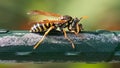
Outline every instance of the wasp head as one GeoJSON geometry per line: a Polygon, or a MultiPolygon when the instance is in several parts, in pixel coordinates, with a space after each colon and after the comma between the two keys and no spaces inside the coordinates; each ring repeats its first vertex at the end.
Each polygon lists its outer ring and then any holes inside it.
{"type": "Polygon", "coordinates": [[[65,15],[63,16],[59,19],[64,20],[70,21],[71,19],[72,21],[72,17],[68,15],[65,15]]]}
{"type": "Polygon", "coordinates": [[[82,19],[74,18],[72,23],[71,24],[71,31],[74,32],[81,32],[79,31],[83,30],[82,26],[83,25],[78,22],[82,19]]]}

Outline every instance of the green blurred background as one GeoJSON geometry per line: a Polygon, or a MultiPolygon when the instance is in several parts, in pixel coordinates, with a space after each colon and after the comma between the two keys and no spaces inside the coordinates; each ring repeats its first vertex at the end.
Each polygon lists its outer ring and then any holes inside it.
{"type": "Polygon", "coordinates": [[[99,29],[116,30],[120,30],[120,18],[119,20],[120,14],[120,0],[28,0],[30,1],[22,0],[1,0],[0,3],[0,28],[9,29],[14,29],[12,30],[21,29],[30,29],[27,26],[29,25],[27,24],[30,20],[29,19],[30,16],[26,14],[28,11],[33,10],[41,10],[51,12],[57,13],[63,15],[70,15],[74,17],[89,16],[89,18],[85,20],[82,20],[81,22],[83,25],[85,30],[95,30],[99,29]]]}
{"type": "MultiPolygon", "coordinates": [[[[99,29],[116,30],[120,30],[120,11],[120,0],[0,0],[0,27],[1,29],[18,30],[29,30],[28,24],[27,24],[30,20],[30,16],[26,14],[28,11],[33,10],[40,10],[57,13],[63,15],[70,15],[74,17],[78,17],[80,18],[82,16],[89,16],[89,18],[81,21],[81,22],[83,25],[85,30],[95,30],[99,29]]],[[[109,68],[113,66],[117,66],[114,64],[113,65],[106,63],[89,64],[79,63],[74,63],[76,64],[68,64],[68,66],[70,65],[71,68],[109,68]]],[[[0,64],[0,68],[21,68],[22,65],[22,68],[40,68],[38,63],[38,64],[25,63],[27,64],[0,64]]],[[[49,64],[47,64],[48,66],[48,68],[50,68],[49,64]]],[[[41,64],[40,64],[41,67],[43,65],[41,64]]],[[[53,63],[52,65],[54,65],[53,63]]]]}

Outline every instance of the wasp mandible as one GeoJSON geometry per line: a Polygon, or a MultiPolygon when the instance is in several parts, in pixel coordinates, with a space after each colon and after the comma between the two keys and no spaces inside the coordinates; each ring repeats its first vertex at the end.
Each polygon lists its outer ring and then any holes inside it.
{"type": "Polygon", "coordinates": [[[45,32],[45,33],[41,39],[36,43],[33,49],[36,49],[42,42],[45,38],[48,33],[52,30],[56,30],[58,28],[64,33],[64,37],[72,44],[72,48],[75,48],[75,46],[71,39],[68,37],[65,29],[67,28],[69,32],[73,32],[75,35],[79,35],[77,34],[83,30],[83,27],[81,23],[79,23],[81,19],[86,18],[88,17],[86,16],[84,16],[80,18],[75,17],[75,18],[70,17],[72,16],[66,15],[62,15],[64,16],[55,13],[47,12],[39,10],[31,10],[33,11],[28,12],[28,14],[32,14],[41,15],[49,16],[58,17],[58,20],[48,20],[48,19],[37,22],[34,22],[37,24],[35,24],[31,27],[30,32],[45,32]]]}

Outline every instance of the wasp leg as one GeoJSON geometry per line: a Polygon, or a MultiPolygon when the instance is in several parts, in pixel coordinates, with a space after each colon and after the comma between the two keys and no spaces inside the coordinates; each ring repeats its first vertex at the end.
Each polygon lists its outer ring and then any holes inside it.
{"type": "Polygon", "coordinates": [[[75,46],[71,39],[69,38],[68,37],[65,30],[63,30],[64,34],[64,37],[69,41],[72,43],[72,47],[74,50],[75,46]]]}
{"type": "Polygon", "coordinates": [[[77,34],[78,36],[78,34],[82,29],[83,31],[82,24],[78,24],[77,22],[76,27],[76,31],[74,32],[76,36],[77,34]]]}
{"type": "Polygon", "coordinates": [[[73,33],[78,37],[80,38],[78,39],[83,39],[83,38],[79,33],[82,29],[83,31],[82,24],[76,24],[76,31],[73,33]],[[79,34],[79,35],[78,36],[78,34],[79,34]]]}
{"type": "MultiPolygon", "coordinates": [[[[83,36],[80,36],[82,35],[78,33],[82,30],[84,30],[82,26],[82,24],[78,24],[76,25],[77,29],[76,27],[77,30],[73,33],[81,40],[85,39],[84,38],[83,36]],[[78,36],[78,34],[79,34],[79,35],[78,36]]],[[[82,41],[84,42],[90,46],[93,46],[88,42],[82,41]]]]}
{"type": "Polygon", "coordinates": [[[80,28],[79,24],[76,24],[76,26],[77,30],[75,34],[78,35],[79,31],[80,33],[80,28]]]}
{"type": "Polygon", "coordinates": [[[39,45],[45,38],[48,33],[53,29],[56,27],[52,26],[45,32],[45,33],[43,37],[41,37],[43,38],[39,40],[41,41],[38,41],[36,45],[35,45],[33,49],[36,49],[39,45]]]}

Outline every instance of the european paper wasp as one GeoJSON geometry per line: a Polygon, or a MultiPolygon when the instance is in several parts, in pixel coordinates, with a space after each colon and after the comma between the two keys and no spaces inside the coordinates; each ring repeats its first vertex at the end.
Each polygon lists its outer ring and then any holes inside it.
{"type": "Polygon", "coordinates": [[[48,20],[48,19],[37,22],[34,22],[37,24],[35,24],[31,27],[30,32],[45,32],[43,36],[35,45],[33,49],[36,49],[42,42],[51,30],[56,30],[58,28],[64,33],[64,37],[72,44],[72,48],[75,48],[75,46],[71,39],[68,37],[65,29],[67,28],[69,32],[72,32],[76,35],[78,35],[79,31],[80,33],[82,29],[83,30],[82,24],[78,22],[82,19],[85,18],[87,18],[87,16],[84,16],[80,18],[75,17],[75,18],[70,17],[72,16],[66,15],[63,16],[55,13],[47,12],[39,10],[33,10],[27,13],[29,14],[33,14],[42,15],[49,16],[58,17],[58,20],[48,20]]]}

